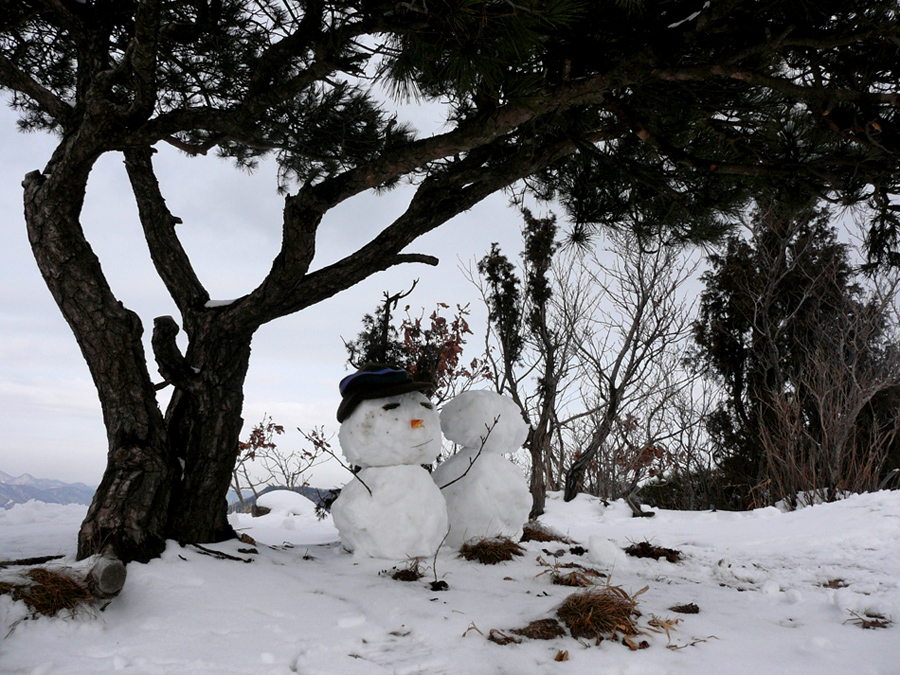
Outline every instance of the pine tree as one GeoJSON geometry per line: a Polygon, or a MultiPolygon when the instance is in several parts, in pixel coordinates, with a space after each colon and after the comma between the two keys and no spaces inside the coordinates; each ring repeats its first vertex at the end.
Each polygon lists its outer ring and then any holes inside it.
{"type": "Polygon", "coordinates": [[[751,223],[749,239],[736,235],[729,237],[723,251],[710,256],[711,269],[702,277],[705,287],[700,299],[700,316],[694,326],[696,363],[721,382],[726,395],[708,423],[726,483],[731,484],[735,502],[743,507],[793,496],[800,490],[821,490],[833,499],[836,489],[853,482],[856,489],[871,489],[896,460],[887,461],[889,452],[897,453],[892,438],[900,418],[887,408],[900,391],[894,332],[889,329],[890,298],[865,293],[850,262],[848,245],[839,242],[828,211],[806,205],[793,213],[782,200],[759,207],[751,223]]]}

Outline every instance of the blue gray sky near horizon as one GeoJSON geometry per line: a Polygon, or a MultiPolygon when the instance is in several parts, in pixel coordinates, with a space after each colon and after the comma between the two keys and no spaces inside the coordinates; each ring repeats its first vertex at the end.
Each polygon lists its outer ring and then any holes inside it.
{"type": "MultiPolygon", "coordinates": [[[[108,448],[97,395],[78,346],[41,277],[28,244],[23,214],[21,181],[28,171],[42,168],[52,153],[56,138],[47,134],[17,132],[15,113],[4,105],[0,111],[0,364],[0,470],[12,475],[28,473],[38,477],[96,485],[102,477],[108,448]]],[[[245,390],[245,430],[267,414],[288,430],[279,444],[286,450],[303,446],[295,427],[321,426],[336,434],[335,411],[339,402],[337,383],[347,373],[344,340],[357,336],[363,314],[373,310],[385,291],[404,291],[418,278],[418,287],[404,302],[427,315],[438,303],[470,305],[472,330],[466,357],[480,354],[486,314],[477,292],[461,269],[484,255],[495,240],[512,258],[520,249],[520,218],[500,193],[411,244],[406,251],[430,254],[441,259],[438,267],[408,264],[388,270],[325,302],[262,327],[256,335],[245,390]]],[[[164,144],[155,158],[157,171],[170,210],[184,221],[178,231],[200,277],[214,300],[230,300],[250,292],[263,278],[280,246],[282,198],[277,195],[274,163],[268,162],[250,175],[215,157],[188,158],[164,144]]],[[[82,222],[116,297],[140,315],[145,331],[145,349],[150,360],[149,335],[153,317],[178,313],[151,264],[120,155],[101,157],[90,178],[82,222]]],[[[410,191],[401,187],[382,196],[363,195],[329,212],[319,232],[314,269],[336,261],[373,237],[404,210],[410,191]]],[[[162,391],[160,401],[164,407],[168,393],[162,391]]],[[[344,482],[337,472],[334,483],[344,482]]]]}

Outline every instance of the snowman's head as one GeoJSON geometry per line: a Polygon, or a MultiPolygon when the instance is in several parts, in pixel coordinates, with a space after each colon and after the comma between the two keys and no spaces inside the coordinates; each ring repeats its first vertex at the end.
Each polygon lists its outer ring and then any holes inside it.
{"type": "Polygon", "coordinates": [[[494,392],[481,390],[470,390],[457,395],[444,406],[440,416],[441,425],[443,433],[448,439],[464,447],[473,448],[482,448],[484,452],[508,453],[518,450],[527,438],[528,426],[524,421],[518,407],[512,399],[494,392]]]}
{"type": "Polygon", "coordinates": [[[420,392],[415,391],[386,397],[360,401],[340,426],[339,440],[344,455],[350,464],[362,467],[429,464],[436,458],[441,449],[441,433],[439,416],[428,398],[420,392]]]}

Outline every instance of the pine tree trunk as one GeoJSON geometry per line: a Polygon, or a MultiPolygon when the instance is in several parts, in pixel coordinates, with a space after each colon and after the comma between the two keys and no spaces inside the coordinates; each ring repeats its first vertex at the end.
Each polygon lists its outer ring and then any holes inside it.
{"type": "Polygon", "coordinates": [[[555,388],[550,392],[545,394],[541,416],[536,428],[531,429],[527,442],[527,446],[531,455],[532,467],[530,478],[530,490],[532,497],[532,508],[528,518],[535,519],[544,514],[546,500],[546,493],[547,489],[545,468],[547,455],[551,452],[550,416],[552,409],[551,401],[555,399],[555,388]]]}
{"type": "Polygon", "coordinates": [[[199,307],[185,318],[191,343],[186,357],[181,357],[174,342],[174,319],[162,317],[154,331],[154,349],[162,375],[176,387],[165,419],[161,413],[141,339],[144,330],[138,317],[115,298],[81,227],[80,215],[88,174],[95,158],[63,144],[45,172],[32,172],[25,178],[25,217],[32,249],[43,277],[76,338],[98,391],[108,438],[107,468],[78,535],[78,559],[101,553],[115,556],[124,562],[149,560],[163,552],[167,539],[196,543],[218,541],[235,535],[228,523],[226,496],[230,482],[230,474],[238,454],[243,387],[249,361],[251,336],[255,327],[242,332],[223,318],[228,312],[199,307]]]}
{"type": "Polygon", "coordinates": [[[174,464],[166,441],[164,420],[157,405],[154,388],[147,371],[140,319],[117,300],[107,284],[98,260],[83,235],[79,220],[87,177],[94,158],[90,156],[73,157],[60,153],[51,171],[29,173],[24,180],[26,225],[35,259],[51,293],[74,334],[97,387],[108,438],[108,467],[79,534],[78,558],[110,550],[123,561],[148,559],[159,554],[163,547],[174,464]]]}
{"type": "Polygon", "coordinates": [[[182,542],[214,542],[232,538],[236,535],[227,520],[227,493],[230,487],[232,471],[239,454],[239,437],[242,425],[243,387],[249,363],[251,336],[238,336],[211,326],[203,337],[193,337],[186,359],[197,372],[198,385],[186,390],[178,390],[170,403],[167,418],[170,439],[184,465],[184,470],[170,508],[169,537],[182,542]]]}

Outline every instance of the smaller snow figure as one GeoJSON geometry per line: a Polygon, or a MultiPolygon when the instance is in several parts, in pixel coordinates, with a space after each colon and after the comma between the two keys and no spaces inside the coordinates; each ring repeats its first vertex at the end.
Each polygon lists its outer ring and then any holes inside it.
{"type": "Polygon", "coordinates": [[[332,516],[344,547],[358,554],[393,560],[434,555],[447,532],[448,522],[446,504],[441,492],[421,465],[432,463],[441,450],[441,434],[439,417],[430,401],[421,391],[431,388],[428,383],[414,381],[406,371],[380,364],[368,364],[357,372],[343,379],[340,384],[342,399],[337,415],[340,426],[339,439],[343,453],[350,464],[361,467],[357,478],[346,485],[332,507],[332,516]]]}
{"type": "Polygon", "coordinates": [[[442,430],[445,437],[462,446],[461,450],[438,467],[432,477],[442,491],[447,503],[450,527],[446,545],[458,549],[467,539],[504,536],[518,541],[529,514],[532,500],[522,471],[501,455],[519,450],[527,436],[528,429],[516,404],[510,398],[488,391],[467,391],[453,398],[443,409],[440,416],[442,430]]]}

